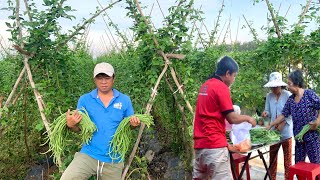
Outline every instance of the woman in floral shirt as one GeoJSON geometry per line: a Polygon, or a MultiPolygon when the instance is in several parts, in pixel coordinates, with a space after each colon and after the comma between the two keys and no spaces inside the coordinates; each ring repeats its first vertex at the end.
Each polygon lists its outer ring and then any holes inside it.
{"type": "Polygon", "coordinates": [[[320,138],[319,134],[316,130],[320,123],[320,117],[319,113],[320,107],[320,99],[314,91],[306,89],[303,89],[304,85],[303,76],[301,71],[297,70],[289,74],[288,81],[288,89],[292,94],[287,101],[280,116],[278,116],[276,120],[270,124],[269,129],[273,126],[278,124],[285,120],[285,118],[292,114],[293,128],[294,137],[300,132],[305,125],[310,124],[311,130],[306,133],[303,138],[303,142],[296,141],[295,150],[295,164],[301,161],[305,161],[307,155],[311,163],[316,163],[320,164],[320,138]]]}

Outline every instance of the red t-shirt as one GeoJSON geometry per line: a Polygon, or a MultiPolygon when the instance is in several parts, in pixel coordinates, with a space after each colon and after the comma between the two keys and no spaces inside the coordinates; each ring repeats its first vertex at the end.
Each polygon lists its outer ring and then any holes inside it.
{"type": "Polygon", "coordinates": [[[233,112],[233,105],[230,94],[230,91],[227,85],[218,78],[220,77],[216,77],[208,80],[201,86],[198,96],[196,107],[196,111],[194,125],[194,149],[208,149],[225,147],[227,146],[226,131],[225,117],[229,112],[233,112]]]}

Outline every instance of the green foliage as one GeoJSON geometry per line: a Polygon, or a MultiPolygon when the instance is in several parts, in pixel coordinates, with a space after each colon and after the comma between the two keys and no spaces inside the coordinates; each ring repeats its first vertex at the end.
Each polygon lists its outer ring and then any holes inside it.
{"type": "MultiPolygon", "coordinates": [[[[0,135],[2,140],[0,147],[2,153],[0,153],[0,162],[6,162],[5,165],[0,167],[0,176],[6,179],[11,178],[20,179],[27,171],[28,167],[32,165],[35,158],[38,157],[42,160],[46,156],[39,154],[47,151],[47,146],[39,146],[45,141],[43,136],[44,128],[32,89],[29,87],[23,90],[16,104],[10,107],[1,120],[2,135],[0,135]],[[23,96],[27,97],[26,104],[24,104],[23,96]],[[21,166],[13,166],[16,164],[21,164],[21,166]],[[29,153],[25,152],[29,147],[29,153]],[[23,118],[26,113],[26,119],[23,118]],[[26,120],[26,126],[23,125],[26,120]],[[27,148],[25,142],[27,140],[27,148]]],[[[46,105],[45,113],[49,121],[60,115],[60,109],[64,112],[69,108],[75,109],[79,97],[83,94],[91,90],[94,86],[92,76],[93,63],[92,58],[82,51],[74,53],[66,53],[63,62],[55,63],[55,68],[51,67],[47,69],[34,69],[33,74],[34,80],[39,91],[45,101],[46,105]]],[[[21,65],[16,68],[11,59],[5,60],[0,62],[2,72],[9,72],[8,74],[0,77],[0,82],[4,82],[4,86],[0,90],[7,97],[18,75],[17,69],[22,69],[21,65]],[[10,74],[15,72],[15,74],[10,74]]],[[[76,147],[70,146],[67,151],[72,158],[74,153],[79,150],[79,146],[76,147]]],[[[17,91],[19,92],[21,88],[21,84],[25,84],[26,81],[24,77],[17,91]]]]}
{"type": "Polygon", "coordinates": [[[145,156],[144,158],[144,156],[140,158],[141,157],[135,156],[134,161],[139,165],[138,167],[140,168],[135,168],[130,172],[129,173],[127,177],[125,178],[132,180],[130,179],[135,179],[146,180],[150,178],[146,178],[149,176],[148,171],[148,162],[146,158],[145,156]]]}
{"type": "MultiPolygon", "coordinates": [[[[42,61],[46,60],[49,64],[50,60],[47,58],[52,56],[56,49],[65,48],[66,44],[62,45],[65,47],[60,47],[58,42],[62,42],[66,40],[67,36],[61,33],[61,27],[58,22],[58,19],[63,18],[71,20],[75,18],[74,16],[67,14],[74,10],[69,6],[62,6],[63,1],[59,2],[55,0],[45,0],[42,5],[47,9],[39,11],[35,4],[31,1],[28,6],[29,10],[27,18],[19,13],[20,22],[20,26],[17,25],[15,21],[11,24],[7,22],[7,26],[11,29],[12,40],[15,44],[20,45],[21,41],[25,43],[24,49],[28,52],[37,54],[36,58],[34,58],[34,61],[42,61]],[[19,35],[20,29],[27,29],[28,35],[20,39],[19,35]]],[[[14,13],[13,15],[8,18],[15,20],[16,18],[14,13]]],[[[13,4],[10,7],[10,3],[8,9],[14,9],[13,4]]]]}
{"type": "Polygon", "coordinates": [[[18,63],[18,57],[7,57],[2,60],[0,60],[0,70],[1,68],[0,75],[0,83],[2,87],[1,86],[0,92],[0,96],[7,96],[10,94],[7,92],[10,92],[19,74],[19,72],[21,69],[21,67],[22,63],[18,63]]]}
{"type": "Polygon", "coordinates": [[[35,104],[33,97],[25,91],[21,96],[23,102],[18,101],[16,105],[17,107],[14,111],[11,107],[9,110],[1,120],[1,128],[2,130],[0,134],[1,138],[0,151],[1,151],[0,156],[0,177],[4,179],[20,179],[24,176],[27,171],[29,166],[33,164],[37,161],[39,157],[45,160],[45,155],[40,155],[40,152],[45,152],[40,148],[41,136],[42,132],[38,131],[34,128],[39,121],[40,116],[34,116],[33,113],[36,107],[32,105],[30,106],[26,106],[26,101],[31,102],[35,104]]]}

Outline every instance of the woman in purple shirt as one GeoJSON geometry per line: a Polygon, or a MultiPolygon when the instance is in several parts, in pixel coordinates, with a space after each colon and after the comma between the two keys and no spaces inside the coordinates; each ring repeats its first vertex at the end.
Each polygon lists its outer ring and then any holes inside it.
{"type": "Polygon", "coordinates": [[[296,141],[295,150],[295,163],[305,161],[307,155],[311,163],[316,163],[320,164],[320,136],[316,130],[320,123],[320,117],[318,112],[320,109],[320,99],[313,90],[303,89],[304,85],[303,76],[301,71],[297,70],[289,74],[288,81],[288,90],[293,93],[289,98],[284,107],[281,115],[277,117],[275,121],[270,124],[269,129],[273,126],[281,123],[284,119],[290,115],[292,115],[293,125],[293,132],[295,136],[300,132],[305,125],[310,124],[311,129],[305,134],[303,138],[303,142],[296,141]]]}

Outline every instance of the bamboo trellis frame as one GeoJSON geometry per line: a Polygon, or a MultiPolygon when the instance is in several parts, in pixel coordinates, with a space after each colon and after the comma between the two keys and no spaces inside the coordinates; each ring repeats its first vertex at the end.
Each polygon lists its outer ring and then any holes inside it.
{"type": "MultiPolygon", "coordinates": [[[[32,52],[28,52],[24,50],[24,44],[22,41],[21,44],[12,46],[22,55],[23,59],[24,66],[20,73],[12,90],[3,107],[8,107],[10,104],[18,86],[20,83],[25,73],[26,73],[29,81],[29,85],[32,87],[36,101],[37,101],[38,106],[42,120],[46,129],[46,131],[50,136],[51,132],[49,127],[49,123],[44,113],[44,110],[45,104],[43,100],[41,95],[37,89],[33,80],[33,77],[29,62],[28,62],[30,58],[32,58],[37,55],[32,52]]],[[[57,50],[63,45],[65,45],[69,41],[76,35],[77,35],[80,30],[84,29],[86,25],[91,23],[92,20],[98,16],[103,12],[110,8],[115,4],[121,1],[122,0],[118,0],[110,4],[106,7],[96,13],[91,17],[87,20],[80,26],[70,35],[68,37],[65,41],[61,42],[57,45],[57,50]]],[[[23,38],[22,30],[22,26],[20,22],[19,12],[20,10],[20,0],[16,0],[15,17],[16,15],[16,24],[19,30],[18,37],[18,39],[22,40],[23,38]]],[[[30,22],[32,22],[32,18],[29,11],[30,10],[26,0],[24,0],[28,17],[30,22]]],[[[61,159],[58,159],[58,166],[62,165],[61,159]]],[[[60,8],[65,0],[61,0],[59,4],[60,8]]],[[[2,113],[0,113],[0,118],[2,115],[2,113]]]]}
{"type": "MultiPolygon", "coordinates": [[[[194,113],[193,108],[189,102],[186,98],[184,92],[178,79],[176,75],[176,73],[173,67],[169,65],[171,64],[171,63],[169,59],[166,55],[162,50],[158,50],[158,54],[162,57],[164,61],[164,65],[165,65],[160,75],[159,75],[155,85],[151,94],[148,102],[146,108],[145,114],[150,114],[156,94],[158,88],[161,80],[168,69],[170,70],[170,73],[172,77],[179,92],[186,103],[187,108],[193,115],[194,113]]],[[[143,122],[140,127],[137,139],[132,151],[130,155],[127,163],[122,174],[122,179],[124,180],[133,159],[136,153],[145,125],[143,122]]],[[[147,25],[151,24],[144,15],[141,9],[139,2],[135,0],[135,3],[140,14],[144,19],[145,24],[149,27],[148,31],[152,36],[153,41],[156,47],[159,47],[159,44],[153,33],[152,29],[147,25]]]]}

